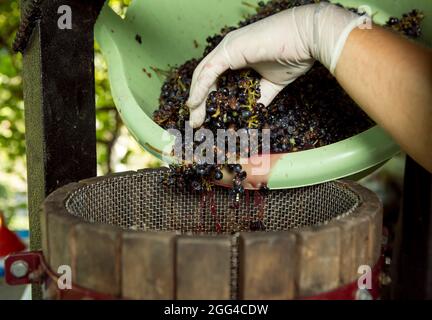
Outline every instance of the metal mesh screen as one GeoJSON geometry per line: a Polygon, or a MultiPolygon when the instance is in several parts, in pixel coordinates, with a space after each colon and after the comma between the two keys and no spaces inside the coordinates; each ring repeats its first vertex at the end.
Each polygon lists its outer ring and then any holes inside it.
{"type": "Polygon", "coordinates": [[[160,183],[166,171],[162,169],[155,170],[144,170],[136,173],[108,178],[75,191],[67,200],[66,207],[70,213],[87,221],[116,225],[125,229],[167,231],[177,231],[183,233],[214,233],[216,224],[220,225],[221,233],[235,233],[239,231],[248,230],[251,222],[259,220],[263,221],[267,231],[282,230],[320,224],[330,220],[337,216],[348,214],[358,206],[359,198],[353,191],[336,182],[331,182],[303,188],[270,191],[265,198],[256,191],[247,191],[237,199],[233,199],[225,188],[216,188],[211,192],[204,195],[176,191],[160,183]]]}

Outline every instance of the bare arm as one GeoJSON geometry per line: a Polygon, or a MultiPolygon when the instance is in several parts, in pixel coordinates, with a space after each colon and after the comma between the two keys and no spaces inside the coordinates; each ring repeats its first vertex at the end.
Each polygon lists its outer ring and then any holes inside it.
{"type": "Polygon", "coordinates": [[[365,111],[373,119],[391,134],[394,138],[408,154],[429,171],[432,172],[432,50],[423,47],[382,28],[376,26],[368,30],[355,29],[350,35],[343,50],[335,71],[335,76],[346,91],[365,111]]]}
{"type": "Polygon", "coordinates": [[[227,69],[240,69],[246,67],[252,67],[261,74],[261,102],[266,105],[287,85],[311,68],[314,60],[318,60],[333,73],[349,95],[379,124],[390,133],[406,152],[432,173],[432,50],[425,48],[381,27],[375,26],[371,29],[357,28],[370,18],[364,16],[360,17],[346,10],[331,4],[319,3],[292,8],[230,33],[224,39],[200,64],[194,73],[188,105],[191,110],[191,124],[197,128],[203,123],[206,111],[205,98],[215,85],[218,76],[227,69]]]}

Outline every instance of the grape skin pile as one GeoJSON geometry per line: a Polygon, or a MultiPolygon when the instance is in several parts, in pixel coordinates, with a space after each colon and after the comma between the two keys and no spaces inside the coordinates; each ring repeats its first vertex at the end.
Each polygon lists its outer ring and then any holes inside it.
{"type": "MultiPolygon", "coordinates": [[[[217,91],[211,92],[206,102],[207,114],[203,127],[211,130],[216,134],[216,129],[271,129],[271,153],[294,152],[324,146],[351,137],[372,127],[374,123],[345,92],[325,67],[316,61],[312,69],[283,90],[267,108],[257,103],[260,97],[259,76],[254,70],[248,69],[237,71],[228,70],[219,78],[217,91]]],[[[188,97],[193,71],[201,60],[193,59],[171,71],[161,90],[159,109],[154,112],[154,121],[165,129],[176,128],[184,134],[185,123],[189,118],[189,112],[185,103],[188,97]]],[[[221,180],[223,177],[222,168],[234,174],[232,191],[233,195],[243,193],[242,181],[247,177],[240,164],[181,163],[170,166],[170,172],[164,180],[165,184],[197,192],[210,191],[214,180],[221,180]]],[[[311,0],[296,1],[286,0],[274,0],[266,4],[259,2],[257,12],[239,23],[239,28],[291,7],[311,3],[320,2],[311,0]]],[[[409,37],[417,37],[421,34],[420,23],[424,16],[419,12],[415,10],[399,19],[391,17],[386,26],[409,37]]],[[[207,39],[208,44],[204,51],[203,58],[216,47],[227,33],[238,28],[225,26],[220,33],[207,39]]],[[[203,141],[194,142],[195,147],[203,141]]],[[[349,10],[356,12],[355,8],[349,10]]]]}

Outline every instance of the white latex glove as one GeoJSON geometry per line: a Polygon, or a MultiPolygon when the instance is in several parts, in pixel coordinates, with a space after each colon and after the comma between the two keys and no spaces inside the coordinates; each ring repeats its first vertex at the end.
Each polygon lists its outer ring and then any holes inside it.
{"type": "Polygon", "coordinates": [[[356,27],[366,23],[367,16],[362,17],[338,6],[327,3],[321,3],[296,7],[271,16],[250,25],[228,33],[219,45],[207,56],[201,62],[194,71],[189,98],[187,104],[190,109],[190,122],[193,127],[200,127],[204,121],[206,110],[205,103],[207,96],[211,91],[216,90],[216,82],[218,77],[229,68],[234,70],[249,67],[253,68],[262,76],[261,83],[261,97],[259,102],[267,106],[283,88],[308,71],[312,66],[315,60],[319,61],[333,73],[345,43],[351,31],[356,27]]]}

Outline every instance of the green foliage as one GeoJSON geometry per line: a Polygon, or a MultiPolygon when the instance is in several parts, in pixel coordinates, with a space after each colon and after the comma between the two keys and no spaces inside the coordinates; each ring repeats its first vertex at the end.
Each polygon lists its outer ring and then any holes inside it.
{"type": "Polygon", "coordinates": [[[11,48],[15,32],[19,22],[19,10],[17,2],[13,1],[2,1],[0,4],[0,162],[0,170],[10,172],[14,170],[14,162],[21,159],[25,153],[24,132],[24,109],[22,91],[22,81],[21,74],[22,62],[21,55],[14,55],[11,48]]]}
{"type": "MultiPolygon", "coordinates": [[[[26,179],[24,105],[23,101],[21,72],[22,68],[22,54],[15,54],[11,49],[14,37],[19,25],[20,10],[19,1],[11,0],[0,0],[0,211],[4,211],[9,218],[18,211],[26,209],[25,196],[25,183],[26,179]]],[[[116,165],[124,163],[127,168],[129,157],[134,156],[141,157],[146,160],[138,161],[141,167],[149,167],[159,166],[160,162],[138,148],[135,142],[128,136],[114,105],[110,90],[106,64],[96,43],[95,48],[95,74],[97,137],[98,174],[105,174],[116,170],[116,165]],[[114,150],[119,139],[125,136],[127,150],[120,157],[115,155],[114,150]]],[[[131,0],[110,0],[110,4],[117,13],[124,15],[131,0]]]]}

